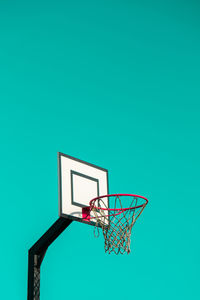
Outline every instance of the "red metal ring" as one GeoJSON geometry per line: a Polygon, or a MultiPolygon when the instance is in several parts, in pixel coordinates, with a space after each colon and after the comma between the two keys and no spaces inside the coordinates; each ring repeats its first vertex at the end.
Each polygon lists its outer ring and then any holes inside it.
{"type": "Polygon", "coordinates": [[[89,202],[89,205],[91,209],[95,208],[95,209],[111,211],[123,211],[135,209],[142,207],[145,205],[146,206],[148,202],[148,199],[142,196],[133,194],[109,194],[107,195],[99,196],[93,199],[89,202]],[[107,197],[116,197],[118,196],[130,196],[138,198],[140,198],[146,201],[144,204],[138,206],[126,208],[114,208],[116,209],[98,207],[94,205],[94,202],[99,199],[107,197]]]}

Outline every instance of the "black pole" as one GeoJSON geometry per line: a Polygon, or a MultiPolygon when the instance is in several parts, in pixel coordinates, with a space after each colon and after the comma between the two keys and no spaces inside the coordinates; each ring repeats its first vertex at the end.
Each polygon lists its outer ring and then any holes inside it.
{"type": "Polygon", "coordinates": [[[28,300],[39,300],[40,298],[40,267],[46,252],[48,248],[54,241],[72,222],[72,220],[60,217],[47,231],[29,250],[28,255],[28,300]]]}

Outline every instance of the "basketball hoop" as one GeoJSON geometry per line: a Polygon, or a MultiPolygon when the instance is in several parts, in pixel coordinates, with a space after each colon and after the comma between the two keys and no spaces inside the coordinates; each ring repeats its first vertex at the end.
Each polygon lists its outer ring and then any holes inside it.
{"type": "Polygon", "coordinates": [[[109,195],[105,195],[101,196],[95,198],[90,201],[90,220],[96,221],[96,225],[97,231],[99,225],[102,229],[105,241],[105,252],[111,253],[111,252],[124,254],[125,252],[130,253],[130,243],[131,231],[136,221],[141,214],[149,200],[142,196],[131,194],[113,194],[109,195]]]}

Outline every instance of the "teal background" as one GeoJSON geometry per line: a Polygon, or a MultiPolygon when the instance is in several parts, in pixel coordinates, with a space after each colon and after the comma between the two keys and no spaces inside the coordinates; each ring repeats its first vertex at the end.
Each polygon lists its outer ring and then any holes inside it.
{"type": "Polygon", "coordinates": [[[71,299],[75,300],[102,299],[155,299],[200,299],[199,286],[200,249],[199,232],[199,168],[200,54],[200,6],[198,1],[70,1],[0,1],[0,69],[1,187],[0,191],[1,207],[0,225],[1,229],[0,251],[1,263],[0,281],[1,289],[1,299],[27,299],[27,254],[30,247],[53,223],[58,217],[57,152],[60,151],[108,169],[109,173],[110,192],[127,192],[140,194],[149,198],[149,204],[134,228],[130,255],[118,256],[105,254],[102,235],[99,239],[93,238],[93,227],[74,222],[56,241],[49,249],[42,265],[41,282],[41,299],[71,299]]]}

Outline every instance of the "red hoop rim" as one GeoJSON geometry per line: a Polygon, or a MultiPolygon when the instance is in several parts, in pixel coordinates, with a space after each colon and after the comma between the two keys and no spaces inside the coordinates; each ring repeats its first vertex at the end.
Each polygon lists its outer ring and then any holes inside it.
{"type": "Polygon", "coordinates": [[[147,205],[148,203],[148,199],[146,197],[134,194],[109,194],[107,195],[99,196],[92,199],[89,203],[90,209],[94,208],[96,209],[110,211],[122,211],[131,210],[135,209],[140,208],[147,205]],[[116,197],[119,196],[130,196],[138,198],[140,198],[146,201],[145,203],[138,206],[131,207],[127,208],[104,208],[95,206],[94,203],[96,200],[107,197],[116,197]]]}

